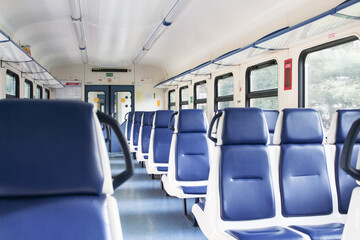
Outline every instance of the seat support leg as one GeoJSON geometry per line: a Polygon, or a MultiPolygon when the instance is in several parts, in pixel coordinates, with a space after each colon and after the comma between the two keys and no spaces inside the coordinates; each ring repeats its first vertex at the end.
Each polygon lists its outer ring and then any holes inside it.
{"type": "MultiPolygon", "coordinates": [[[[195,217],[192,213],[188,214],[187,209],[187,205],[186,198],[184,198],[183,201],[183,213],[185,217],[189,220],[193,227],[198,227],[198,225],[195,217]]],[[[198,203],[199,203],[199,198],[195,198],[195,204],[198,203]]]]}

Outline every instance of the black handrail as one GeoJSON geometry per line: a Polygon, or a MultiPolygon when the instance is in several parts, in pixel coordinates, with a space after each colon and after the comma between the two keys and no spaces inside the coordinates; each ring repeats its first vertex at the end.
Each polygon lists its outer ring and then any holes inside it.
{"type": "Polygon", "coordinates": [[[212,119],[209,126],[208,133],[208,138],[214,142],[216,143],[217,142],[217,138],[215,138],[211,136],[212,132],[212,129],[214,125],[216,120],[221,117],[223,112],[221,111],[219,111],[212,119]]]}
{"type": "Polygon", "coordinates": [[[179,114],[178,113],[177,111],[175,112],[171,115],[168,126],[168,128],[173,131],[175,130],[175,125],[173,128],[172,123],[173,118],[174,120],[175,115],[179,114]]]}
{"type": "Polygon", "coordinates": [[[351,161],[353,149],[353,147],[356,141],[358,135],[360,131],[360,118],[353,123],[345,140],[341,156],[340,163],[340,167],[348,174],[357,180],[360,181],[360,170],[358,170],[351,166],[351,161]]]}
{"type": "Polygon", "coordinates": [[[97,111],[97,116],[101,124],[102,123],[108,125],[113,131],[113,132],[116,136],[121,146],[125,160],[125,163],[126,169],[122,172],[114,176],[113,177],[113,188],[115,189],[117,188],[129,179],[134,173],[133,163],[132,160],[129,148],[126,140],[122,132],[118,121],[104,113],[97,111]]]}

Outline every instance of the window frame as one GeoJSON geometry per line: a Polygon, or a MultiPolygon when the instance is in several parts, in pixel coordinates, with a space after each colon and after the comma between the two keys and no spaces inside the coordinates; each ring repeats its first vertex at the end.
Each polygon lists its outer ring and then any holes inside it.
{"type": "MultiPolygon", "coordinates": [[[[246,102],[245,100],[246,107],[251,107],[250,104],[251,99],[261,98],[274,97],[278,97],[278,86],[277,88],[262,90],[255,91],[251,91],[251,72],[255,70],[257,70],[271,66],[275,65],[279,66],[276,60],[272,58],[272,60],[267,61],[248,67],[246,71],[245,80],[246,98],[246,102]]],[[[279,81],[279,77],[278,75],[278,79],[279,81]]]]}
{"type": "Polygon", "coordinates": [[[45,88],[44,92],[48,94],[47,95],[48,97],[44,99],[50,99],[50,90],[46,88],[45,88]]]}
{"type": "Polygon", "coordinates": [[[174,88],[173,90],[169,90],[168,93],[168,110],[169,108],[169,111],[172,106],[176,107],[176,100],[175,98],[175,102],[171,102],[171,98],[170,97],[171,93],[175,93],[173,94],[176,95],[175,90],[174,88]]]}
{"type": "Polygon", "coordinates": [[[182,96],[182,91],[186,89],[190,90],[189,89],[189,87],[187,84],[186,86],[180,87],[179,90],[179,109],[181,110],[183,105],[189,105],[189,101],[188,99],[185,101],[183,101],[182,96]]]}
{"type": "MultiPolygon", "coordinates": [[[[36,85],[36,89],[41,89],[40,93],[40,97],[36,99],[43,99],[43,87],[39,85],[36,85]]],[[[37,90],[36,92],[38,92],[37,90]]]]}
{"type": "MultiPolygon", "coordinates": [[[[34,86],[33,82],[27,79],[24,80],[25,85],[28,84],[30,85],[30,98],[28,99],[33,99],[34,98],[33,89],[33,84],[34,86]]],[[[25,91],[24,92],[25,94],[25,91]]]]}
{"type": "Polygon", "coordinates": [[[339,45],[345,44],[350,42],[360,40],[357,36],[353,35],[347,37],[324,43],[304,50],[300,53],[298,63],[298,70],[299,68],[298,75],[298,107],[301,108],[305,107],[305,89],[306,91],[305,77],[306,73],[305,72],[305,65],[306,59],[308,54],[319,51],[329,48],[335,47],[339,45]]]}
{"type": "Polygon", "coordinates": [[[232,72],[228,72],[228,73],[223,74],[215,77],[214,85],[215,83],[214,91],[215,89],[214,96],[214,111],[217,112],[218,110],[218,103],[221,102],[225,102],[234,101],[234,90],[233,88],[233,93],[232,95],[222,96],[218,96],[218,81],[221,80],[231,77],[234,77],[234,75],[232,72]]]}
{"type": "Polygon", "coordinates": [[[197,109],[197,104],[207,104],[207,98],[199,98],[198,100],[197,95],[197,86],[203,85],[205,84],[206,86],[207,82],[206,80],[204,80],[194,83],[194,109],[197,109]]]}
{"type": "MultiPolygon", "coordinates": [[[[7,71],[6,69],[6,75],[10,75],[15,78],[15,83],[16,81],[15,86],[16,88],[15,93],[15,97],[14,95],[10,95],[6,93],[6,86],[5,89],[6,99],[16,99],[20,98],[20,80],[19,75],[12,71],[8,69],[7,71]]],[[[5,80],[5,85],[6,83],[6,78],[5,80]]]]}

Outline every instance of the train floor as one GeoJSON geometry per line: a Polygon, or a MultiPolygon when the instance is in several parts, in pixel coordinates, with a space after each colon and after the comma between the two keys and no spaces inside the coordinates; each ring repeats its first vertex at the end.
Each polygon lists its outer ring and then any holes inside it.
{"type": "MultiPolygon", "coordinates": [[[[183,200],[167,196],[165,192],[161,190],[160,180],[152,179],[146,172],[145,168],[143,168],[134,159],[134,166],[135,174],[130,180],[121,186],[115,191],[114,196],[117,200],[119,208],[121,222],[124,240],[148,240],[152,239],[161,240],[173,240],[177,239],[186,240],[190,240],[194,239],[199,240],[206,238],[198,227],[193,227],[192,225],[183,214],[183,200]]],[[[110,155],[110,159],[113,175],[119,172],[126,167],[124,161],[120,156],[114,155],[110,155]]],[[[194,200],[190,199],[188,202],[188,211],[191,212],[191,208],[194,200]]]]}

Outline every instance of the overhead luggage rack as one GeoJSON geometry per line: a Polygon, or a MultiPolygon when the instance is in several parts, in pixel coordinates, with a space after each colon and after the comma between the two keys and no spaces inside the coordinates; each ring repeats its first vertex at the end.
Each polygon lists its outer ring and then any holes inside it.
{"type": "Polygon", "coordinates": [[[4,67],[2,63],[6,63],[15,68],[19,70],[22,74],[26,74],[31,77],[35,80],[41,83],[50,88],[63,88],[63,85],[57,80],[42,66],[34,59],[30,56],[18,45],[7,35],[2,31],[0,29],[0,59],[1,67],[4,67]]]}
{"type": "Polygon", "coordinates": [[[184,82],[184,75],[187,77],[186,80],[191,81],[191,76],[205,74],[211,74],[212,71],[225,66],[237,66],[257,56],[266,54],[272,52],[285,50],[311,40],[317,37],[327,35],[330,37],[335,37],[333,30],[358,24],[360,21],[360,0],[348,0],[334,8],[327,11],[319,15],[300,23],[290,27],[286,27],[269,34],[254,42],[244,47],[236,49],[224,54],[213,60],[209,61],[183,73],[162,82],[156,85],[155,88],[166,88],[177,85],[179,82],[184,82]]]}

